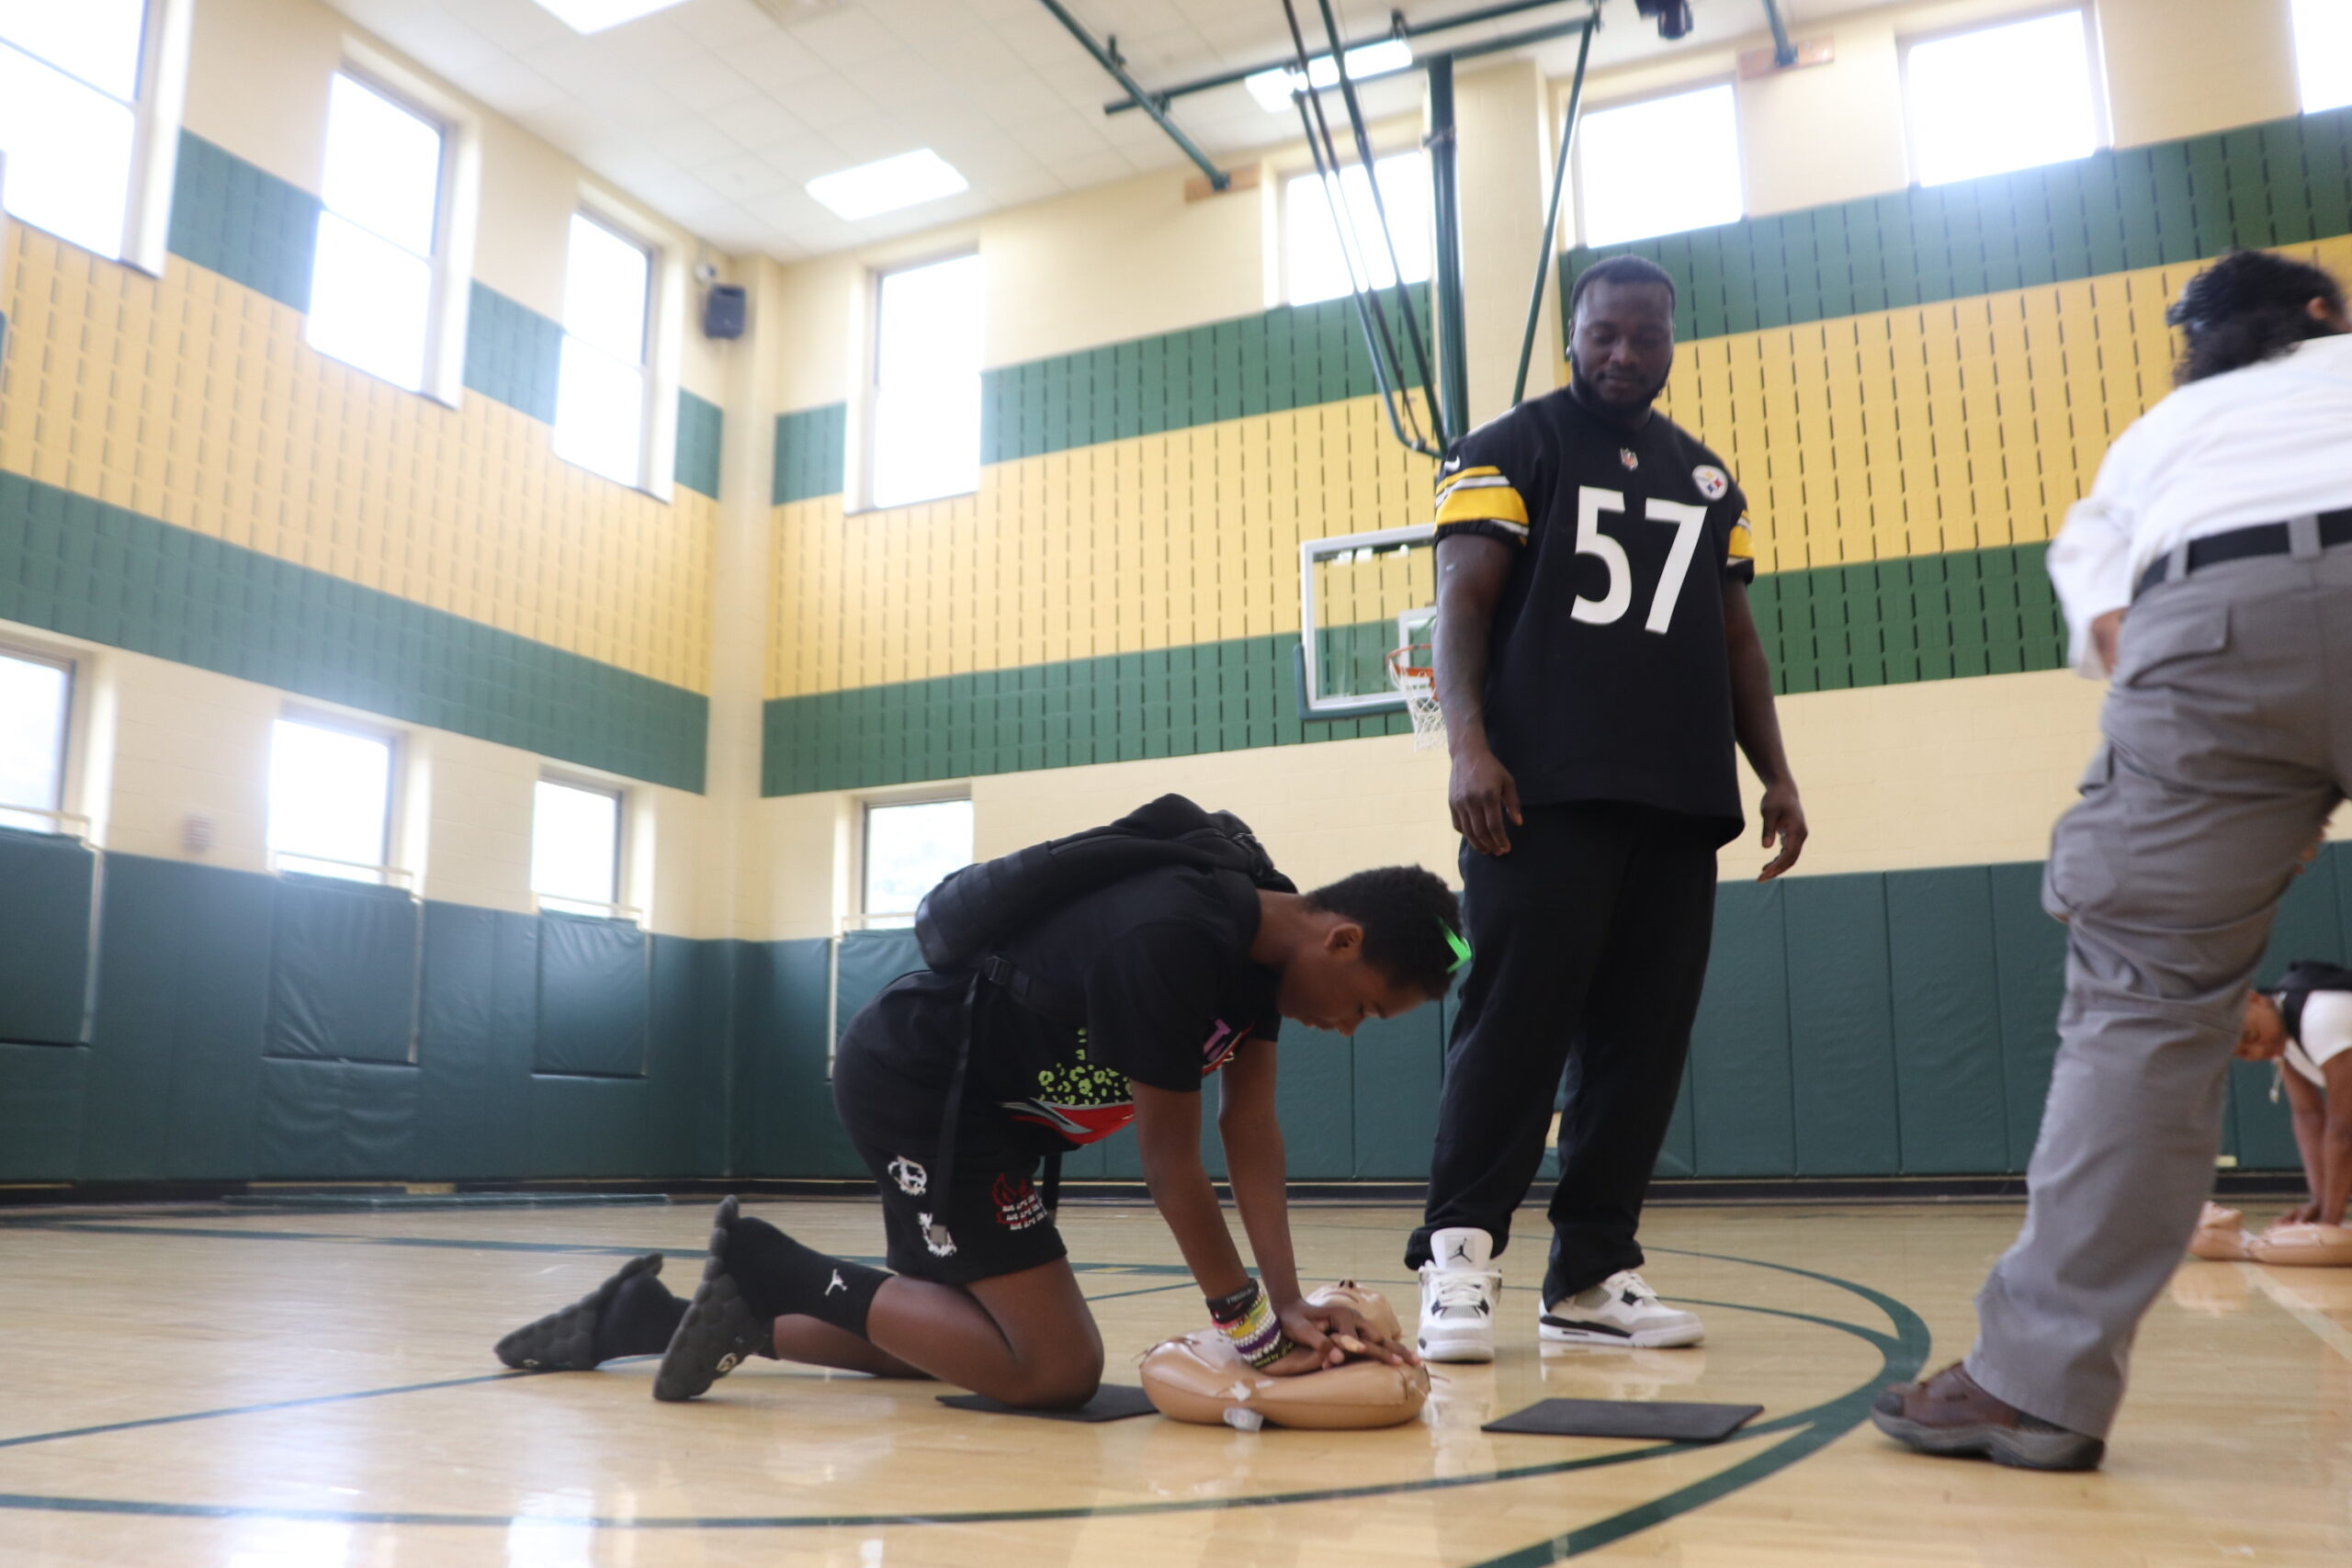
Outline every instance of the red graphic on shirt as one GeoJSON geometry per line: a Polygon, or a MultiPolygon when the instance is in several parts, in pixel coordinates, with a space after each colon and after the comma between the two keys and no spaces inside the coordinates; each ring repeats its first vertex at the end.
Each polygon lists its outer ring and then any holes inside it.
{"type": "Polygon", "coordinates": [[[1007,1175],[999,1175],[992,1183],[990,1196],[996,1207],[996,1224],[1015,1231],[1026,1230],[1045,1222],[1048,1213],[1028,1178],[1014,1179],[1007,1175]]]}
{"type": "MultiPolygon", "coordinates": [[[[1097,1142],[1127,1126],[1136,1116],[1131,1098],[1106,1099],[1091,1103],[1037,1098],[1000,1102],[1014,1121],[1050,1128],[1069,1143],[1081,1146],[1097,1142]]],[[[1250,1036],[1249,1029],[1238,1030],[1219,1019],[1202,1046],[1204,1079],[1222,1068],[1250,1036]]],[[[1124,1085],[1124,1078],[1102,1067],[1082,1067],[1080,1074],[1058,1073],[1047,1080],[1066,1091],[1074,1081],[1097,1086],[1106,1081],[1124,1085]]]]}

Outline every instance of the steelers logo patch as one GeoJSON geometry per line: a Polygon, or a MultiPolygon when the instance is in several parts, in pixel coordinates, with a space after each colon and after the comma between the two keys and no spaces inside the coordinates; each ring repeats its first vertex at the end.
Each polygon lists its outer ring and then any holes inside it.
{"type": "Polygon", "coordinates": [[[1720,468],[1708,465],[1701,465],[1694,468],[1692,477],[1699,491],[1710,502],[1721,499],[1727,491],[1730,483],[1729,477],[1720,468]]]}

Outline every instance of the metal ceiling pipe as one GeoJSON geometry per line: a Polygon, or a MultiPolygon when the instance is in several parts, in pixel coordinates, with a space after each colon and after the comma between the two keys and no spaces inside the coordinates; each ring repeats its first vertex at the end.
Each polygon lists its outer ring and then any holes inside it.
{"type": "Polygon", "coordinates": [[[1171,119],[1165,109],[1166,95],[1154,98],[1125,69],[1123,62],[1111,49],[1096,39],[1058,0],[1040,0],[1046,9],[1088,50],[1099,65],[1128,92],[1133,107],[1142,107],[1208,179],[1212,187],[1219,192],[1229,188],[1232,176],[1215,164],[1171,119]]]}

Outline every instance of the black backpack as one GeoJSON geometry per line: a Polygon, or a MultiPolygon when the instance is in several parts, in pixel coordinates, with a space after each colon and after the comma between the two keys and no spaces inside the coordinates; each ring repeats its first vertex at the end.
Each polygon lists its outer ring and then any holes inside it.
{"type": "Polygon", "coordinates": [[[2300,1042],[2301,1015],[2305,999],[2314,990],[2352,991],[2352,970],[2319,960],[2306,960],[2294,963],[2270,989],[2275,994],[2289,1036],[2300,1042]]]}
{"type": "Polygon", "coordinates": [[[1036,845],[952,873],[924,897],[916,913],[914,930],[923,958],[933,970],[949,973],[977,971],[1012,992],[1036,1012],[1082,1023],[1082,1002],[1024,977],[995,950],[1046,916],[1091,893],[1141,873],[1174,866],[1235,874],[1265,890],[1295,894],[1296,884],[1278,871],[1246,823],[1228,812],[1209,812],[1182,795],[1170,793],[1108,825],[1036,845]]]}

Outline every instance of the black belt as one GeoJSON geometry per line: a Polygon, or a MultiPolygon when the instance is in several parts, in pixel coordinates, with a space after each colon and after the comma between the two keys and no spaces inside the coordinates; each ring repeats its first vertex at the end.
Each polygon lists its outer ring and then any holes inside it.
{"type": "MultiPolygon", "coordinates": [[[[2230,560],[2292,553],[2290,524],[2272,523],[2233,529],[2195,539],[2187,547],[2187,569],[2188,572],[2230,560]]],[[[2352,508],[2318,514],[2319,543],[2323,549],[2352,543],[2352,508]]],[[[2171,571],[2172,551],[2167,551],[2150,565],[2138,581],[2134,597],[2168,580],[2171,571]]]]}

